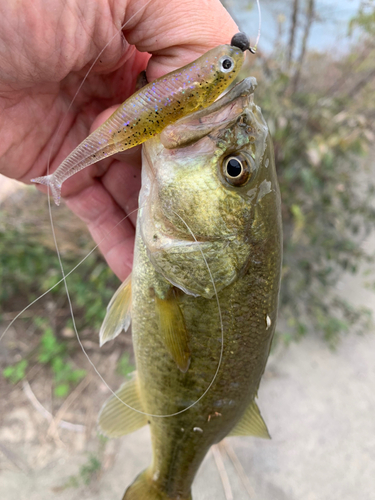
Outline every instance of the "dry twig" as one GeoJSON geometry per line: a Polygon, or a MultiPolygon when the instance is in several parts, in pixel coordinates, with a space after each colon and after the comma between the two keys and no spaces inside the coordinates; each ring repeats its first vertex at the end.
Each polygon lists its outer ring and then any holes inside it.
{"type": "MultiPolygon", "coordinates": [[[[71,405],[89,384],[91,381],[91,376],[90,374],[85,377],[69,395],[65,400],[53,418],[47,432],[47,436],[55,434],[60,423],[64,414],[68,409],[71,405]]],[[[82,426],[84,430],[86,426],[82,426]]]]}
{"type": "Polygon", "coordinates": [[[226,500],[234,500],[234,499],[230,483],[225,467],[223,459],[221,450],[217,445],[213,445],[211,449],[213,454],[216,465],[219,472],[223,487],[225,494],[226,500]]]}
{"type": "Polygon", "coordinates": [[[307,41],[309,36],[311,27],[314,19],[314,8],[315,10],[314,0],[309,0],[306,25],[303,36],[301,52],[298,60],[297,67],[294,77],[293,76],[292,91],[295,92],[297,90],[301,73],[302,68],[306,52],[307,45],[307,41]]]}
{"type": "Polygon", "coordinates": [[[299,7],[299,0],[294,0],[293,2],[293,6],[291,24],[289,40],[288,47],[287,66],[288,70],[290,68],[293,56],[293,52],[295,43],[295,37],[297,26],[297,19],[299,7]]]}
{"type": "MultiPolygon", "coordinates": [[[[23,381],[23,390],[26,396],[29,400],[33,407],[41,414],[50,422],[53,420],[53,416],[39,401],[36,397],[30,386],[30,385],[27,381],[23,381]]],[[[65,429],[75,432],[85,432],[85,426],[78,424],[76,424],[62,420],[58,421],[58,426],[65,429]]]]}
{"type": "Polygon", "coordinates": [[[228,456],[232,462],[250,498],[255,498],[255,492],[251,485],[249,480],[240,461],[237,456],[234,450],[227,440],[226,440],[219,444],[228,456]]]}

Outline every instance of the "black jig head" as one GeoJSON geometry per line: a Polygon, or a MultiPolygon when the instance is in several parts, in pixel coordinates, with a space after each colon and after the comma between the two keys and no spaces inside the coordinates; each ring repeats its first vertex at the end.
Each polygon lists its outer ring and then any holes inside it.
{"type": "Polygon", "coordinates": [[[256,48],[254,47],[250,47],[250,43],[248,39],[246,34],[244,32],[240,32],[238,33],[237,33],[233,36],[230,44],[240,49],[244,52],[248,50],[253,54],[255,54],[256,50],[256,48]]]}

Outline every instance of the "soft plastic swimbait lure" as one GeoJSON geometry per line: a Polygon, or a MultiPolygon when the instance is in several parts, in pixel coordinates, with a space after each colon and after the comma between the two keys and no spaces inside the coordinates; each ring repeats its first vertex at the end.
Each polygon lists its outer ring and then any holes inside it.
{"type": "Polygon", "coordinates": [[[156,80],[142,88],[130,97],[111,115],[109,119],[77,146],[72,152],[60,165],[55,172],[49,175],[32,179],[34,182],[50,186],[55,203],[59,206],[60,200],[62,183],[70,177],[84,168],[118,152],[122,152],[144,142],[153,136],[159,133],[168,125],[173,123],[182,117],[209,105],[227,88],[237,75],[242,66],[244,59],[244,51],[249,49],[249,43],[244,33],[238,33],[232,39],[230,45],[221,45],[209,51],[195,61],[156,80]]]}

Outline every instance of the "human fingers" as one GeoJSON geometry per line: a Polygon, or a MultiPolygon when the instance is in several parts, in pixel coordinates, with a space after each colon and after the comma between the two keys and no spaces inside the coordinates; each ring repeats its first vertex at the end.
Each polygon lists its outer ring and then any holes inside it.
{"type": "Polygon", "coordinates": [[[152,54],[147,69],[148,80],[151,81],[169,72],[190,62],[208,50],[218,45],[229,42],[238,29],[235,23],[219,0],[151,0],[151,3],[146,0],[129,0],[126,7],[126,18],[128,22],[123,30],[129,43],[135,45],[139,51],[152,54]],[[141,8],[142,2],[144,7],[137,16],[133,14],[141,8]]]}

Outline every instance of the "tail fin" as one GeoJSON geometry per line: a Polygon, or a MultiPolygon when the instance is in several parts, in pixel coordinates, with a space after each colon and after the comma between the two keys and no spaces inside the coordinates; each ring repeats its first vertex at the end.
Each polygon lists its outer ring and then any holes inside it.
{"type": "Polygon", "coordinates": [[[48,186],[51,190],[54,201],[57,206],[60,204],[61,194],[61,185],[60,185],[56,183],[54,178],[54,174],[50,174],[50,175],[39,177],[32,179],[31,178],[31,182],[38,183],[48,186]]]}
{"type": "MultiPolygon", "coordinates": [[[[140,474],[132,484],[126,491],[123,500],[173,500],[178,497],[175,497],[173,499],[166,494],[159,490],[155,484],[149,479],[149,471],[147,470],[140,474]]],[[[180,500],[193,500],[190,493],[189,496],[183,498],[179,496],[180,500]]]]}

